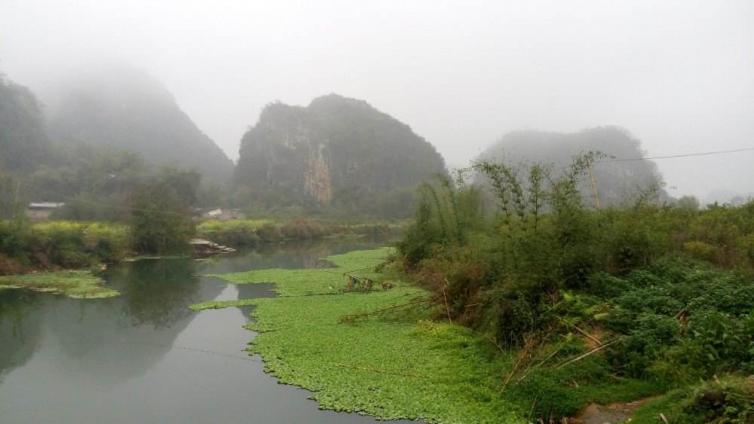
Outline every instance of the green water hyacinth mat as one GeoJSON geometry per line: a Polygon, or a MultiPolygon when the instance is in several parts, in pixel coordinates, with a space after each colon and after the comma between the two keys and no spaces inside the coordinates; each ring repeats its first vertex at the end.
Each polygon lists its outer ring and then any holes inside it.
{"type": "Polygon", "coordinates": [[[259,333],[250,344],[249,352],[261,355],[267,371],[284,383],[300,386],[313,392],[312,398],[324,409],[362,413],[385,419],[419,419],[432,423],[523,423],[518,406],[500,397],[501,375],[512,366],[512,357],[498,353],[494,346],[463,327],[451,323],[430,321],[426,291],[391,278],[392,288],[383,289],[381,284],[388,276],[374,270],[391,252],[383,248],[328,257],[334,268],[293,270],[267,269],[216,276],[238,284],[274,282],[280,297],[208,302],[191,306],[195,310],[253,304],[253,321],[246,327],[259,333]],[[343,273],[375,280],[372,291],[347,291],[343,273]]]}
{"type": "Polygon", "coordinates": [[[64,295],[71,298],[84,299],[109,298],[120,295],[118,291],[103,286],[102,280],[89,271],[57,271],[55,272],[42,272],[27,274],[4,276],[0,276],[0,289],[25,289],[40,292],[64,295]]]}

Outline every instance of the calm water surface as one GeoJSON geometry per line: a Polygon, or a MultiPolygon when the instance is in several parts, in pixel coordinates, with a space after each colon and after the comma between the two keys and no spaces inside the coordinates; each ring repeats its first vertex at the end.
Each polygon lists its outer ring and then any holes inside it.
{"type": "Polygon", "coordinates": [[[375,245],[369,242],[336,243],[332,242],[271,248],[203,261],[181,260],[142,261],[113,268],[106,274],[106,282],[123,293],[120,297],[97,300],[78,300],[14,290],[0,291],[0,424],[55,423],[368,423],[376,421],[369,417],[318,410],[307,391],[277,383],[274,378],[264,373],[261,360],[242,351],[254,334],[242,327],[247,321],[249,309],[229,308],[196,313],[186,309],[189,304],[212,299],[231,299],[272,295],[269,285],[234,286],[200,275],[270,267],[323,267],[320,257],[375,245]]]}

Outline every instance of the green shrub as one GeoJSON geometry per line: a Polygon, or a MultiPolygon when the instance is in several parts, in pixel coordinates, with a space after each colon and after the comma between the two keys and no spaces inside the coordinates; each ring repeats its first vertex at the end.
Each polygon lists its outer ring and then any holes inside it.
{"type": "Polygon", "coordinates": [[[683,251],[693,258],[713,262],[721,255],[720,248],[704,242],[695,240],[686,242],[683,245],[683,251]]]}
{"type": "Polygon", "coordinates": [[[648,403],[637,410],[632,422],[641,423],[663,422],[660,413],[669,424],[751,424],[754,420],[754,376],[744,377],[736,375],[724,375],[695,385],[674,390],[659,398],[648,403]]]}
{"type": "Polygon", "coordinates": [[[298,240],[305,240],[321,238],[328,232],[322,224],[315,221],[302,219],[296,219],[298,220],[291,221],[281,226],[280,231],[283,238],[298,240]]]}
{"type": "MultiPolygon", "coordinates": [[[[594,344],[590,331],[610,343],[590,360],[601,365],[594,375],[661,387],[681,387],[725,373],[754,373],[754,202],[739,207],[715,206],[700,211],[693,207],[654,205],[641,201],[633,206],[600,210],[585,207],[576,186],[596,156],[589,154],[578,157],[564,172],[536,164],[518,167],[493,163],[480,163],[474,168],[489,181],[488,203],[477,202],[479,189],[461,179],[424,185],[420,190],[415,220],[397,246],[403,266],[415,279],[432,292],[439,317],[470,326],[503,349],[525,347],[528,340],[548,341],[575,334],[594,344]]],[[[559,371],[548,369],[533,374],[531,380],[515,390],[530,402],[533,394],[541,394],[541,404],[533,406],[533,420],[555,418],[575,412],[590,397],[578,395],[578,390],[558,384],[559,371]]],[[[740,422],[741,405],[717,417],[715,422],[740,422]]],[[[643,389],[632,392],[635,397],[652,392],[643,389]]],[[[585,381],[588,386],[600,387],[600,381],[585,381]]]]}
{"type": "Polygon", "coordinates": [[[199,237],[208,239],[218,243],[238,248],[241,247],[251,247],[255,246],[261,242],[261,237],[257,234],[257,230],[263,226],[269,224],[274,225],[271,220],[252,220],[232,220],[226,221],[210,220],[199,223],[196,230],[199,237]]]}
{"type": "Polygon", "coordinates": [[[0,222],[0,253],[11,259],[17,264],[14,269],[23,264],[30,267],[43,268],[59,267],[68,268],[84,268],[103,262],[116,262],[126,256],[129,251],[130,240],[128,228],[122,225],[109,223],[91,223],[64,221],[48,221],[27,225],[18,225],[7,222],[0,222]]]}
{"type": "Polygon", "coordinates": [[[279,226],[271,223],[268,223],[263,225],[257,230],[257,234],[262,241],[267,242],[275,242],[283,240],[283,235],[281,231],[279,226]]]}

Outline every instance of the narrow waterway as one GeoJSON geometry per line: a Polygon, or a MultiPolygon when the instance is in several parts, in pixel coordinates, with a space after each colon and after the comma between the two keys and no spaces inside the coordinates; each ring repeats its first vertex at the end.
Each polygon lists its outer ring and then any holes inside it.
{"type": "Polygon", "coordinates": [[[254,334],[242,327],[247,321],[249,311],[238,307],[194,313],[187,308],[189,304],[214,299],[231,299],[273,295],[268,285],[235,286],[200,275],[270,267],[315,267],[324,265],[317,259],[330,254],[374,246],[372,242],[328,242],[281,246],[200,261],[184,260],[164,260],[142,261],[115,267],[106,274],[106,283],[121,291],[122,295],[112,299],[80,300],[16,290],[0,291],[0,424],[53,423],[294,423],[367,423],[376,421],[369,417],[318,410],[316,403],[308,399],[308,391],[276,383],[274,378],[264,373],[261,359],[247,355],[243,350],[254,334]]]}

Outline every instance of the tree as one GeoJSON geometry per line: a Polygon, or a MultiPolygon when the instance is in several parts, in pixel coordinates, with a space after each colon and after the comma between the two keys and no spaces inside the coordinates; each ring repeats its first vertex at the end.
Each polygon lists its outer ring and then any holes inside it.
{"type": "Polygon", "coordinates": [[[17,217],[23,214],[23,199],[21,197],[20,188],[21,184],[19,180],[11,175],[3,172],[0,168],[0,219],[7,219],[17,217]]]}
{"type": "Polygon", "coordinates": [[[165,169],[161,174],[138,187],[132,196],[131,205],[131,222],[134,248],[137,253],[161,255],[186,252],[190,248],[188,243],[195,230],[191,214],[191,206],[194,200],[200,179],[199,173],[188,171],[180,171],[165,169]]]}

